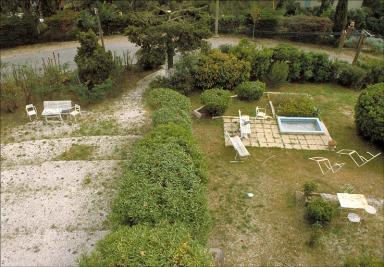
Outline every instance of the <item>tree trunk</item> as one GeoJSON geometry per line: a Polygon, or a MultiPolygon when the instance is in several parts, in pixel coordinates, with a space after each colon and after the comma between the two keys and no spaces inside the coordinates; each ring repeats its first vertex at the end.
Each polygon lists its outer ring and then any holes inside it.
{"type": "Polygon", "coordinates": [[[215,23],[215,36],[218,36],[218,27],[219,21],[218,23],[219,17],[219,0],[216,0],[216,8],[215,23]]]}
{"type": "Polygon", "coordinates": [[[175,53],[174,48],[172,41],[168,41],[167,44],[167,62],[168,64],[167,69],[169,69],[173,68],[173,58],[175,53]]]}
{"type": "Polygon", "coordinates": [[[343,31],[346,27],[347,23],[348,1],[349,0],[339,0],[337,5],[335,13],[334,22],[333,32],[339,33],[343,31]]]}
{"type": "Polygon", "coordinates": [[[254,39],[255,37],[255,28],[256,22],[254,19],[253,24],[253,32],[252,35],[254,39]]]}

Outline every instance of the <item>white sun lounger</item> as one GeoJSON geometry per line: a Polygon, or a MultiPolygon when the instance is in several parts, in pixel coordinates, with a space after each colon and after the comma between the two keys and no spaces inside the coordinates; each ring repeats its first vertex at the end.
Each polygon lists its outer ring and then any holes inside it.
{"type": "Polygon", "coordinates": [[[239,115],[240,133],[240,138],[248,138],[251,133],[251,130],[250,119],[248,115],[241,115],[241,111],[239,109],[239,115]]]}
{"type": "Polygon", "coordinates": [[[369,158],[367,158],[363,156],[360,155],[357,151],[348,149],[344,149],[337,151],[337,154],[342,154],[349,155],[350,157],[359,168],[375,158],[379,156],[381,153],[374,155],[372,153],[368,152],[366,152],[369,156],[369,158]]]}
{"type": "Polygon", "coordinates": [[[346,163],[336,163],[332,165],[329,160],[328,158],[322,157],[311,157],[310,160],[316,161],[323,175],[327,174],[330,171],[332,171],[332,173],[335,173],[341,169],[345,164],[346,163]]]}
{"type": "Polygon", "coordinates": [[[250,154],[242,142],[239,136],[237,136],[231,137],[228,132],[225,132],[226,137],[229,139],[236,152],[235,160],[237,160],[237,157],[242,158],[244,158],[250,156],[250,154]]]}

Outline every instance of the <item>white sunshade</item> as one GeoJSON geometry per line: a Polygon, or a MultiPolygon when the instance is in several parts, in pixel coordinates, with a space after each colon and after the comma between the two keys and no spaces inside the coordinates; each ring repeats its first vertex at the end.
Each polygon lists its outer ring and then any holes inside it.
{"type": "Polygon", "coordinates": [[[359,194],[338,193],[337,192],[337,196],[340,203],[340,206],[343,208],[361,209],[365,209],[368,205],[367,201],[364,195],[360,194],[359,194]]]}

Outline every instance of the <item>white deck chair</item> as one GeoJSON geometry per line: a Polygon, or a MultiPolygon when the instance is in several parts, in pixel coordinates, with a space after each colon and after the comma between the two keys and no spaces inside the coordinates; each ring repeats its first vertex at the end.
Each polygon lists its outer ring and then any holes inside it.
{"type": "Polygon", "coordinates": [[[239,115],[240,133],[240,138],[248,138],[251,133],[250,120],[249,116],[247,115],[242,115],[240,109],[239,111],[239,115]]]}
{"type": "Polygon", "coordinates": [[[72,111],[69,114],[71,118],[72,116],[75,120],[76,123],[76,116],[79,115],[80,117],[81,113],[80,105],[75,104],[72,111]]]}
{"type": "Polygon", "coordinates": [[[26,106],[26,111],[28,116],[31,122],[32,120],[32,118],[31,118],[33,115],[36,116],[37,119],[37,112],[36,108],[33,104],[29,104],[27,105],[26,106]]]}
{"type": "Polygon", "coordinates": [[[266,110],[266,108],[259,108],[257,105],[256,110],[256,117],[254,118],[259,119],[267,119],[271,118],[271,117],[267,115],[266,110]]]}
{"type": "Polygon", "coordinates": [[[369,152],[365,152],[369,155],[369,158],[367,158],[363,156],[360,155],[357,151],[348,149],[343,149],[338,151],[335,153],[340,154],[349,155],[350,157],[358,167],[360,167],[364,165],[370,161],[377,157],[381,154],[381,152],[375,155],[369,152]]]}
{"type": "Polygon", "coordinates": [[[328,158],[322,157],[311,157],[310,160],[316,161],[323,175],[327,174],[328,172],[332,171],[332,173],[335,173],[341,169],[345,164],[346,163],[336,163],[332,165],[329,160],[328,158]]]}
{"type": "Polygon", "coordinates": [[[242,142],[239,136],[237,136],[231,137],[228,132],[225,132],[226,137],[229,139],[236,152],[235,161],[236,161],[238,157],[240,158],[244,158],[250,156],[250,154],[242,142]]]}

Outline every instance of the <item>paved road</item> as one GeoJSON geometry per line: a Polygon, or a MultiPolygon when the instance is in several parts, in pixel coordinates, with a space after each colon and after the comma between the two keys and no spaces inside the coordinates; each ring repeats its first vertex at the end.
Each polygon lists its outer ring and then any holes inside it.
{"type": "MultiPolygon", "coordinates": [[[[74,58],[77,52],[77,48],[80,44],[76,41],[70,41],[68,42],[60,42],[22,46],[14,48],[0,50],[1,54],[1,61],[9,65],[16,64],[16,65],[28,63],[38,68],[40,68],[42,64],[42,58],[52,57],[53,52],[60,55],[60,62],[68,64],[70,69],[74,69],[76,65],[74,62],[74,58]]],[[[105,39],[106,48],[121,56],[123,52],[129,50],[133,56],[139,48],[134,44],[128,41],[127,37],[123,36],[113,36],[105,39]]],[[[343,52],[342,54],[337,54],[326,47],[322,48],[314,45],[305,45],[298,43],[290,43],[293,45],[301,48],[306,51],[320,51],[328,53],[332,59],[338,58],[345,61],[352,62],[353,56],[350,51],[343,52]]],[[[240,39],[236,37],[232,37],[225,36],[223,37],[208,39],[214,49],[222,44],[237,44],[240,39]]],[[[261,46],[272,47],[278,44],[279,41],[272,39],[256,39],[256,43],[261,46]]]]}

